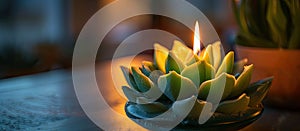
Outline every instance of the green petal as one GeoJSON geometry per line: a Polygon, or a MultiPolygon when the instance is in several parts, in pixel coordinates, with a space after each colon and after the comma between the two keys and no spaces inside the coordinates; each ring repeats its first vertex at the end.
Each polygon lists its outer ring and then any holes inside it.
{"type": "Polygon", "coordinates": [[[129,113],[130,111],[130,114],[136,117],[141,118],[152,118],[157,116],[167,111],[168,109],[169,108],[161,103],[157,102],[152,102],[154,103],[142,104],[129,104],[126,108],[129,113]]]}
{"type": "Polygon", "coordinates": [[[160,76],[164,75],[164,73],[159,70],[156,70],[152,72],[151,73],[149,76],[150,80],[155,84],[157,84],[158,80],[160,76]]]}
{"type": "Polygon", "coordinates": [[[142,73],[138,67],[133,67],[131,68],[134,79],[138,88],[141,92],[145,92],[149,90],[150,88],[154,86],[153,82],[146,76],[142,73]]]}
{"type": "Polygon", "coordinates": [[[246,66],[245,65],[244,70],[238,78],[233,89],[231,95],[230,93],[230,98],[233,98],[241,95],[246,89],[248,87],[251,80],[251,78],[253,70],[253,64],[252,64],[248,66],[246,66]]]}
{"type": "Polygon", "coordinates": [[[218,69],[220,65],[222,60],[221,47],[221,43],[222,42],[218,41],[212,44],[212,55],[213,53],[212,57],[209,58],[213,58],[213,66],[216,70],[218,69]]]}
{"type": "Polygon", "coordinates": [[[265,97],[272,83],[273,77],[269,77],[271,78],[267,78],[256,82],[250,85],[245,91],[245,92],[250,98],[249,106],[252,107],[254,107],[261,103],[261,102],[265,97]]]}
{"type": "Polygon", "coordinates": [[[190,58],[193,54],[193,51],[184,44],[181,42],[177,40],[175,40],[173,44],[172,51],[177,57],[177,58],[183,62],[187,61],[189,57],[190,58]]]}
{"type": "Polygon", "coordinates": [[[225,101],[223,102],[221,102],[216,111],[217,112],[229,114],[234,114],[242,112],[246,110],[248,106],[250,99],[245,93],[241,95],[238,99],[225,101]]]}
{"type": "Polygon", "coordinates": [[[193,81],[193,82],[197,87],[201,86],[199,85],[205,81],[212,79],[214,76],[214,72],[215,72],[213,67],[205,61],[203,60],[202,60],[187,67],[182,71],[181,75],[188,78],[193,81]]]}
{"type": "Polygon", "coordinates": [[[210,64],[216,69],[218,69],[218,68],[220,65],[222,57],[221,54],[221,45],[220,41],[218,41],[212,44],[209,44],[206,48],[202,58],[203,59],[205,60],[210,64]]]}
{"type": "Polygon", "coordinates": [[[138,107],[136,108],[143,111],[147,113],[162,113],[168,110],[168,108],[164,105],[162,103],[156,102],[152,102],[154,103],[144,104],[137,104],[134,106],[138,107]]]}
{"type": "Polygon", "coordinates": [[[212,45],[210,44],[205,48],[204,53],[202,59],[205,60],[205,61],[213,66],[213,59],[212,55],[213,57],[212,52],[212,45]]]}
{"type": "Polygon", "coordinates": [[[176,115],[184,117],[185,116],[182,116],[187,114],[182,113],[187,111],[187,107],[192,107],[191,111],[188,113],[187,118],[189,119],[193,119],[198,121],[198,119],[202,110],[205,105],[209,105],[208,106],[210,112],[212,109],[212,105],[211,103],[199,100],[194,96],[191,97],[183,100],[182,100],[174,102],[173,107],[172,105],[172,110],[176,115]]]}
{"type": "Polygon", "coordinates": [[[146,66],[142,65],[142,69],[141,67],[140,69],[144,75],[146,75],[148,78],[151,73],[151,70],[146,66]]]}
{"type": "MultiPolygon", "coordinates": [[[[227,96],[229,96],[231,92],[235,82],[235,80],[234,76],[224,73],[218,77],[214,79],[203,82],[200,86],[200,89],[198,94],[198,98],[202,100],[206,100],[207,97],[210,91],[213,91],[210,93],[214,94],[217,94],[221,92],[224,88],[224,91],[221,100],[223,100],[227,98],[227,96]]],[[[217,100],[213,101],[210,102],[217,102],[217,100]]]]}
{"type": "Polygon", "coordinates": [[[234,52],[232,51],[230,51],[224,58],[222,63],[219,68],[216,74],[216,77],[225,72],[225,73],[232,74],[233,67],[234,61],[234,52]]]}
{"type": "Polygon", "coordinates": [[[142,61],[142,65],[149,68],[151,71],[157,70],[155,67],[154,63],[153,63],[149,61],[142,61]]]}
{"type": "Polygon", "coordinates": [[[170,51],[166,61],[165,70],[166,68],[166,73],[169,73],[171,71],[177,71],[175,72],[179,73],[185,68],[185,64],[179,59],[177,58],[174,52],[170,51]]]}
{"type": "Polygon", "coordinates": [[[134,90],[140,91],[137,86],[131,73],[130,72],[129,68],[125,67],[126,66],[122,66],[120,67],[123,73],[123,75],[124,75],[127,82],[130,87],[136,89],[134,90]]]}
{"type": "Polygon", "coordinates": [[[154,46],[154,63],[158,68],[160,70],[164,72],[164,73],[166,72],[165,69],[165,63],[168,56],[169,49],[168,51],[168,49],[164,47],[159,44],[155,43],[154,46]]]}
{"type": "Polygon", "coordinates": [[[153,99],[145,97],[137,97],[136,100],[137,101],[133,103],[142,104],[147,104],[152,103],[157,100],[155,99],[153,99]]]}
{"type": "Polygon", "coordinates": [[[161,91],[171,100],[173,101],[185,99],[190,97],[196,93],[197,91],[196,87],[191,80],[180,75],[174,71],[169,71],[171,72],[167,74],[162,76],[158,79],[158,86],[161,91]],[[180,94],[178,93],[181,92],[180,94]]]}
{"type": "Polygon", "coordinates": [[[122,89],[125,95],[130,102],[139,103],[141,102],[137,99],[143,99],[143,102],[146,103],[153,101],[154,100],[151,100],[145,97],[145,95],[141,93],[136,91],[137,90],[133,90],[133,89],[126,86],[122,86],[122,89]]]}
{"type": "Polygon", "coordinates": [[[187,65],[188,66],[197,62],[200,61],[200,57],[194,54],[193,55],[193,56],[188,59],[185,63],[185,65],[187,65]]]}
{"type": "Polygon", "coordinates": [[[248,60],[249,59],[245,58],[241,60],[240,60],[235,63],[234,64],[233,69],[233,73],[234,75],[242,72],[245,65],[247,64],[248,60]]]}

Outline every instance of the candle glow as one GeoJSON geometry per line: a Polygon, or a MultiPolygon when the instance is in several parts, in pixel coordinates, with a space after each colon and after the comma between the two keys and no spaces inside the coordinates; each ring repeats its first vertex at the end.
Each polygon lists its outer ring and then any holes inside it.
{"type": "Polygon", "coordinates": [[[199,25],[198,21],[196,21],[194,34],[194,38],[193,49],[194,54],[200,55],[201,48],[200,41],[200,32],[199,25]]]}

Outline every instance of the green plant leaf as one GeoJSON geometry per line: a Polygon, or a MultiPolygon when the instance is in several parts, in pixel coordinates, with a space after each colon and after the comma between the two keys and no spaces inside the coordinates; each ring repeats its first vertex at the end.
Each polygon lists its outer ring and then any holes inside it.
{"type": "Polygon", "coordinates": [[[232,0],[232,5],[234,14],[236,18],[237,22],[239,26],[240,32],[244,32],[248,34],[249,34],[248,26],[245,13],[246,5],[246,4],[245,0],[238,1],[234,0],[232,0]]]}
{"type": "Polygon", "coordinates": [[[225,72],[225,73],[232,74],[234,61],[234,52],[232,51],[230,51],[224,58],[222,63],[217,71],[216,76],[217,77],[221,74],[225,72]]]}
{"type": "Polygon", "coordinates": [[[169,73],[171,71],[177,71],[175,72],[179,73],[186,67],[184,63],[179,59],[177,57],[174,52],[170,51],[166,61],[165,70],[166,68],[166,73],[169,73]]]}
{"type": "Polygon", "coordinates": [[[197,86],[195,87],[199,87],[202,82],[203,84],[203,82],[211,79],[214,78],[215,74],[215,71],[213,67],[205,61],[203,60],[201,60],[187,67],[182,71],[181,75],[188,78],[193,81],[193,83],[197,86]]]}
{"type": "Polygon", "coordinates": [[[285,0],[286,3],[289,8],[290,13],[290,17],[292,25],[288,27],[291,28],[291,32],[289,42],[288,48],[291,49],[300,49],[300,36],[299,38],[300,30],[300,25],[299,27],[300,19],[300,1],[298,0],[285,0]]]}
{"type": "MultiPolygon", "coordinates": [[[[222,94],[221,100],[223,100],[227,98],[227,96],[229,96],[235,83],[235,77],[231,75],[224,73],[214,79],[209,80],[204,82],[200,85],[200,88],[198,94],[198,98],[202,100],[206,100],[207,97],[209,93],[216,94],[217,94],[223,91],[223,96],[222,94]]],[[[216,102],[217,101],[212,101],[212,103],[216,102]]]]}
{"type": "Polygon", "coordinates": [[[248,66],[245,66],[243,71],[239,77],[238,78],[232,91],[232,92],[229,97],[232,98],[239,96],[244,92],[249,85],[249,83],[250,83],[253,70],[253,64],[252,64],[248,66]]]}
{"type": "Polygon", "coordinates": [[[252,47],[256,47],[273,48],[278,48],[278,44],[272,42],[271,40],[263,38],[264,37],[259,36],[255,36],[251,34],[247,34],[243,32],[239,32],[236,38],[236,44],[246,46],[252,47]]]}
{"type": "Polygon", "coordinates": [[[270,32],[272,40],[274,43],[278,43],[278,47],[285,48],[287,48],[287,19],[282,9],[282,4],[281,6],[280,0],[270,0],[269,3],[267,10],[267,20],[269,24],[270,28],[270,32]]]}
{"type": "Polygon", "coordinates": [[[234,114],[245,111],[247,109],[250,99],[245,93],[243,94],[238,98],[234,100],[229,100],[222,102],[221,102],[216,111],[217,112],[229,114],[234,114]]]}
{"type": "Polygon", "coordinates": [[[158,80],[158,86],[161,91],[171,100],[173,101],[185,99],[191,97],[191,96],[196,94],[197,90],[196,86],[195,86],[191,80],[180,75],[174,71],[170,71],[168,74],[161,76],[158,80]],[[181,94],[178,93],[181,92],[181,94]]]}
{"type": "Polygon", "coordinates": [[[247,19],[247,23],[249,28],[249,32],[254,35],[256,36],[260,36],[264,38],[269,37],[268,34],[269,34],[268,30],[269,30],[266,19],[266,15],[265,10],[267,6],[268,2],[268,0],[244,0],[245,2],[245,14],[247,19]]]}
{"type": "MultiPolygon", "coordinates": [[[[186,118],[196,120],[198,121],[199,116],[202,111],[204,106],[207,105],[210,112],[212,109],[212,104],[208,102],[199,100],[198,101],[197,97],[193,96],[192,97],[182,100],[174,102],[174,104],[172,106],[172,110],[175,114],[179,116],[184,117],[184,115],[186,114],[182,113],[187,111],[187,107],[192,107],[191,111],[190,111],[186,117],[186,118]]],[[[205,113],[207,113],[206,111],[205,113]]]]}
{"type": "Polygon", "coordinates": [[[142,73],[138,67],[131,67],[132,72],[133,76],[134,79],[139,90],[139,91],[144,92],[148,91],[150,88],[154,86],[153,82],[146,76],[142,73]]]}
{"type": "Polygon", "coordinates": [[[241,0],[240,10],[239,13],[240,27],[241,31],[246,33],[249,34],[250,34],[250,33],[247,21],[246,8],[247,4],[245,0],[241,0]]]}
{"type": "Polygon", "coordinates": [[[252,107],[254,107],[260,104],[267,94],[270,87],[272,83],[273,77],[269,77],[269,78],[264,79],[256,82],[250,85],[249,86],[245,91],[245,92],[250,98],[249,106],[252,107]]]}
{"type": "Polygon", "coordinates": [[[238,7],[238,1],[234,0],[231,0],[231,5],[232,3],[231,7],[232,5],[234,15],[237,21],[237,25],[238,24],[240,29],[242,29],[242,27],[240,19],[240,13],[239,15],[240,11],[238,7]]]}
{"type": "Polygon", "coordinates": [[[165,73],[166,73],[165,67],[166,59],[167,59],[169,50],[166,48],[157,43],[155,43],[154,46],[154,63],[157,67],[160,70],[165,73]]]}
{"type": "Polygon", "coordinates": [[[236,44],[246,46],[253,47],[278,48],[278,44],[275,43],[271,41],[270,29],[269,28],[266,18],[266,9],[268,5],[269,0],[261,0],[257,1],[247,0],[242,0],[238,2],[236,0],[232,0],[232,5],[233,9],[237,22],[239,26],[239,31],[235,41],[236,41],[236,44]]]}

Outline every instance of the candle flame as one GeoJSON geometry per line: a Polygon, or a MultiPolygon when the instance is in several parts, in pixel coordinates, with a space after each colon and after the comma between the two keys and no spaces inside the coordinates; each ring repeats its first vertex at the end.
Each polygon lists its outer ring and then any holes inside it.
{"type": "Polygon", "coordinates": [[[193,50],[194,54],[199,55],[200,55],[201,48],[200,41],[200,32],[199,25],[198,21],[196,21],[194,35],[194,39],[193,50]]]}

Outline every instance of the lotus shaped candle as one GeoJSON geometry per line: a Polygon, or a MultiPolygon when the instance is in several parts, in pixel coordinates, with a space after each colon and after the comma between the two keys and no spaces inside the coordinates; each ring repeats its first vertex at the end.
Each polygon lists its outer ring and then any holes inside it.
{"type": "Polygon", "coordinates": [[[262,107],[261,102],[266,95],[273,78],[269,78],[250,84],[251,76],[254,66],[252,65],[246,65],[247,59],[242,60],[234,63],[234,52],[230,52],[223,57],[221,54],[221,42],[216,42],[209,45],[198,55],[194,54],[192,50],[180,42],[175,40],[171,51],[159,44],[154,44],[154,62],[147,61],[143,61],[141,67],[121,67],[125,77],[130,87],[124,86],[122,88],[125,95],[129,101],[126,107],[126,111],[131,117],[142,118],[149,118],[157,116],[163,113],[169,109],[177,116],[182,115],[189,103],[194,102],[193,107],[185,118],[182,124],[186,124],[194,121],[198,122],[199,115],[206,104],[213,114],[207,123],[222,122],[229,120],[242,119],[246,114],[253,115],[253,109],[261,111],[262,107]],[[220,97],[213,97],[208,99],[209,93],[216,94],[221,93],[220,97]]]}

